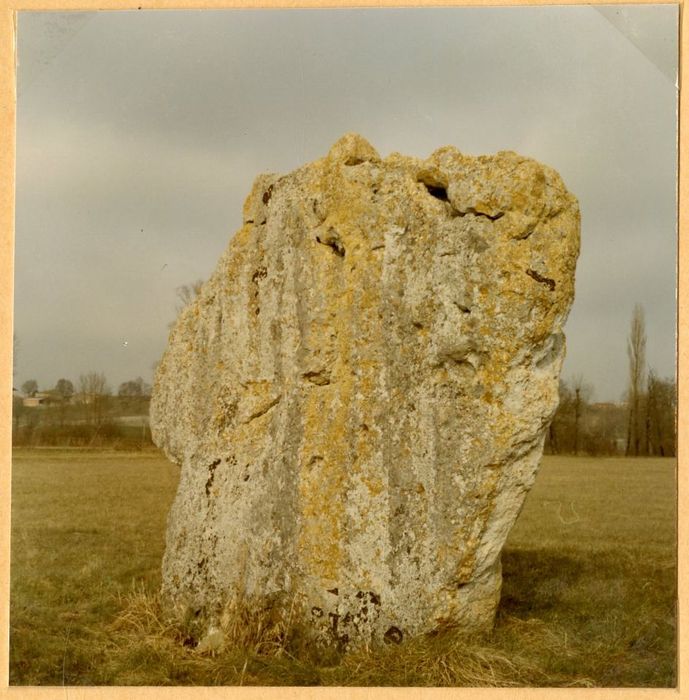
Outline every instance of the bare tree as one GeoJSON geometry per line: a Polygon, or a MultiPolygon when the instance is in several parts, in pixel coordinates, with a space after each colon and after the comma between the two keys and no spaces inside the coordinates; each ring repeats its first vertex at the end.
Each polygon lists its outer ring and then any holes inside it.
{"type": "Polygon", "coordinates": [[[178,286],[175,291],[178,301],[176,308],[178,314],[199,295],[204,283],[203,279],[197,279],[194,283],[178,286]]]}
{"type": "Polygon", "coordinates": [[[641,447],[642,433],[642,427],[641,405],[645,387],[646,355],[646,343],[645,320],[643,308],[640,304],[636,304],[633,311],[627,349],[629,361],[628,420],[626,455],[639,455],[641,447]]]}
{"type": "Polygon", "coordinates": [[[592,387],[585,382],[581,373],[573,376],[572,383],[573,441],[573,451],[575,455],[579,455],[581,448],[581,429],[582,417],[593,393],[592,387]]]}
{"type": "Polygon", "coordinates": [[[87,420],[98,429],[103,422],[106,413],[108,396],[111,392],[104,373],[90,372],[85,375],[80,375],[79,380],[79,398],[86,408],[86,412],[87,420]]]}
{"type": "Polygon", "coordinates": [[[84,375],[80,375],[79,380],[79,392],[86,402],[95,397],[110,392],[104,372],[90,372],[84,375]]]}
{"type": "Polygon", "coordinates": [[[647,391],[645,406],[645,414],[647,453],[651,455],[666,456],[674,456],[676,451],[675,447],[676,439],[676,383],[669,379],[662,379],[651,369],[648,374],[647,391]]]}
{"type": "MultiPolygon", "coordinates": [[[[195,282],[188,284],[181,285],[174,290],[178,301],[175,308],[176,312],[176,317],[191,303],[200,293],[204,283],[202,279],[197,279],[195,282]]],[[[174,319],[168,325],[169,329],[173,327],[175,323],[174,319]]]]}
{"type": "Polygon", "coordinates": [[[568,423],[569,410],[571,403],[571,391],[566,381],[561,378],[559,381],[559,404],[549,427],[548,440],[548,447],[551,454],[556,454],[567,451],[566,438],[568,423]]]}
{"type": "Polygon", "coordinates": [[[578,454],[595,448],[595,441],[591,432],[591,415],[590,400],[593,394],[593,388],[589,383],[585,382],[581,374],[577,374],[568,381],[561,379],[559,387],[560,403],[550,426],[548,448],[552,454],[563,453],[578,454]]]}
{"type": "Polygon", "coordinates": [[[73,383],[69,380],[61,377],[56,383],[53,391],[60,399],[58,409],[59,423],[62,428],[65,424],[66,417],[68,411],[67,404],[70,403],[74,394],[74,388],[73,383]]]}

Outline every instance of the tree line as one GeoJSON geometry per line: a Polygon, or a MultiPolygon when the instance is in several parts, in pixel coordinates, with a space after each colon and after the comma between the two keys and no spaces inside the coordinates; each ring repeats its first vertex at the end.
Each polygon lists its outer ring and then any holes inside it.
{"type": "Polygon", "coordinates": [[[26,380],[21,386],[22,395],[17,391],[13,397],[13,444],[31,446],[54,445],[81,446],[119,446],[126,447],[145,446],[150,444],[150,433],[147,429],[147,418],[151,387],[140,377],[120,383],[117,393],[113,392],[103,372],[89,372],[79,376],[76,386],[70,379],[60,378],[52,388],[41,390],[36,379],[26,380]]]}
{"type": "MultiPolygon", "coordinates": [[[[60,377],[52,388],[40,390],[36,379],[26,380],[21,386],[22,395],[13,390],[12,442],[18,446],[121,446],[127,448],[152,445],[150,432],[147,428],[151,386],[140,377],[121,383],[115,395],[103,373],[93,371],[79,376],[76,386],[70,379],[60,377]],[[138,426],[128,419],[140,419],[138,426]]],[[[177,315],[198,296],[203,286],[203,280],[198,279],[192,283],[177,287],[175,293],[177,298],[176,311],[177,315]]],[[[15,334],[13,338],[13,378],[16,373],[20,342],[15,334]]]]}
{"type": "Polygon", "coordinates": [[[571,454],[645,456],[676,456],[676,428],[677,394],[675,379],[661,378],[646,362],[646,333],[643,307],[637,304],[633,311],[627,343],[627,356],[629,364],[628,386],[622,403],[592,403],[593,389],[580,374],[560,383],[560,403],[550,427],[545,446],[546,451],[552,454],[571,454]]]}

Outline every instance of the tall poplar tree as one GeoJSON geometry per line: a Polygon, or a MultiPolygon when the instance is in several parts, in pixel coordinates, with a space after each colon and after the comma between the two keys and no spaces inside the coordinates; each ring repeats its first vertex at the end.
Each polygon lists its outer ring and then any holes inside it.
{"type": "Polygon", "coordinates": [[[627,349],[629,361],[628,420],[626,455],[639,456],[643,432],[643,420],[641,405],[645,389],[646,365],[646,341],[645,320],[643,308],[640,304],[636,304],[633,311],[627,349]]]}

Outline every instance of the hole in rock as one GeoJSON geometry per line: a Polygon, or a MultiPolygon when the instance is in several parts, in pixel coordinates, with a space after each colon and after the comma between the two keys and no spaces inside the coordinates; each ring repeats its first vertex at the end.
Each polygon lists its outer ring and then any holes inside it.
{"type": "Polygon", "coordinates": [[[259,266],[254,272],[251,279],[254,284],[257,284],[259,280],[264,280],[267,276],[267,268],[264,266],[259,266]]]}
{"type": "Polygon", "coordinates": [[[536,271],[532,269],[527,269],[526,274],[539,283],[544,285],[548,287],[550,291],[554,290],[556,286],[555,280],[541,275],[536,271]]]}
{"type": "Polygon", "coordinates": [[[462,211],[453,211],[453,217],[459,216],[460,217],[464,217],[468,215],[472,215],[478,217],[482,217],[487,219],[491,221],[496,221],[503,217],[506,214],[503,212],[499,212],[493,215],[477,210],[473,207],[468,207],[462,211]]]}
{"type": "Polygon", "coordinates": [[[389,643],[400,644],[403,638],[403,634],[401,630],[395,626],[391,626],[384,634],[384,642],[389,643]]]}
{"type": "Polygon", "coordinates": [[[440,200],[445,202],[449,202],[446,188],[438,185],[432,185],[425,183],[423,183],[427,190],[430,195],[440,200]]]}
{"type": "Polygon", "coordinates": [[[215,471],[217,467],[221,462],[221,459],[216,459],[208,466],[209,476],[205,486],[205,491],[207,496],[210,496],[212,484],[213,484],[215,471]]]}
{"type": "Polygon", "coordinates": [[[319,370],[317,371],[311,371],[307,372],[302,375],[304,379],[315,385],[322,386],[330,384],[330,377],[328,373],[324,370],[319,370]]]}
{"type": "Polygon", "coordinates": [[[340,257],[344,257],[346,252],[344,247],[339,240],[334,239],[327,240],[323,240],[318,236],[316,236],[316,241],[321,244],[330,247],[336,255],[340,257]]]}

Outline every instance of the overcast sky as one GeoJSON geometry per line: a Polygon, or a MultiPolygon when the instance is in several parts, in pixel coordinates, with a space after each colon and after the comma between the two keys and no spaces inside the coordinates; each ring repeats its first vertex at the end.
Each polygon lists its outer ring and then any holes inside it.
{"type": "Polygon", "coordinates": [[[509,148],[553,166],[579,200],[582,214],[582,249],[578,267],[575,303],[566,328],[568,351],[563,377],[580,373],[595,389],[594,400],[620,400],[627,382],[626,339],[634,303],[642,303],[646,312],[649,364],[663,376],[675,376],[677,5],[654,6],[501,8],[169,11],[78,13],[19,13],[15,332],[19,340],[15,387],[34,377],[42,389],[90,371],[104,371],[112,388],[139,375],[150,382],[153,365],[164,351],[180,285],[207,278],[241,221],[241,207],[256,174],[288,171],[322,156],[345,131],[359,131],[384,156],[393,151],[421,157],[448,143],[473,156],[509,148]]]}

